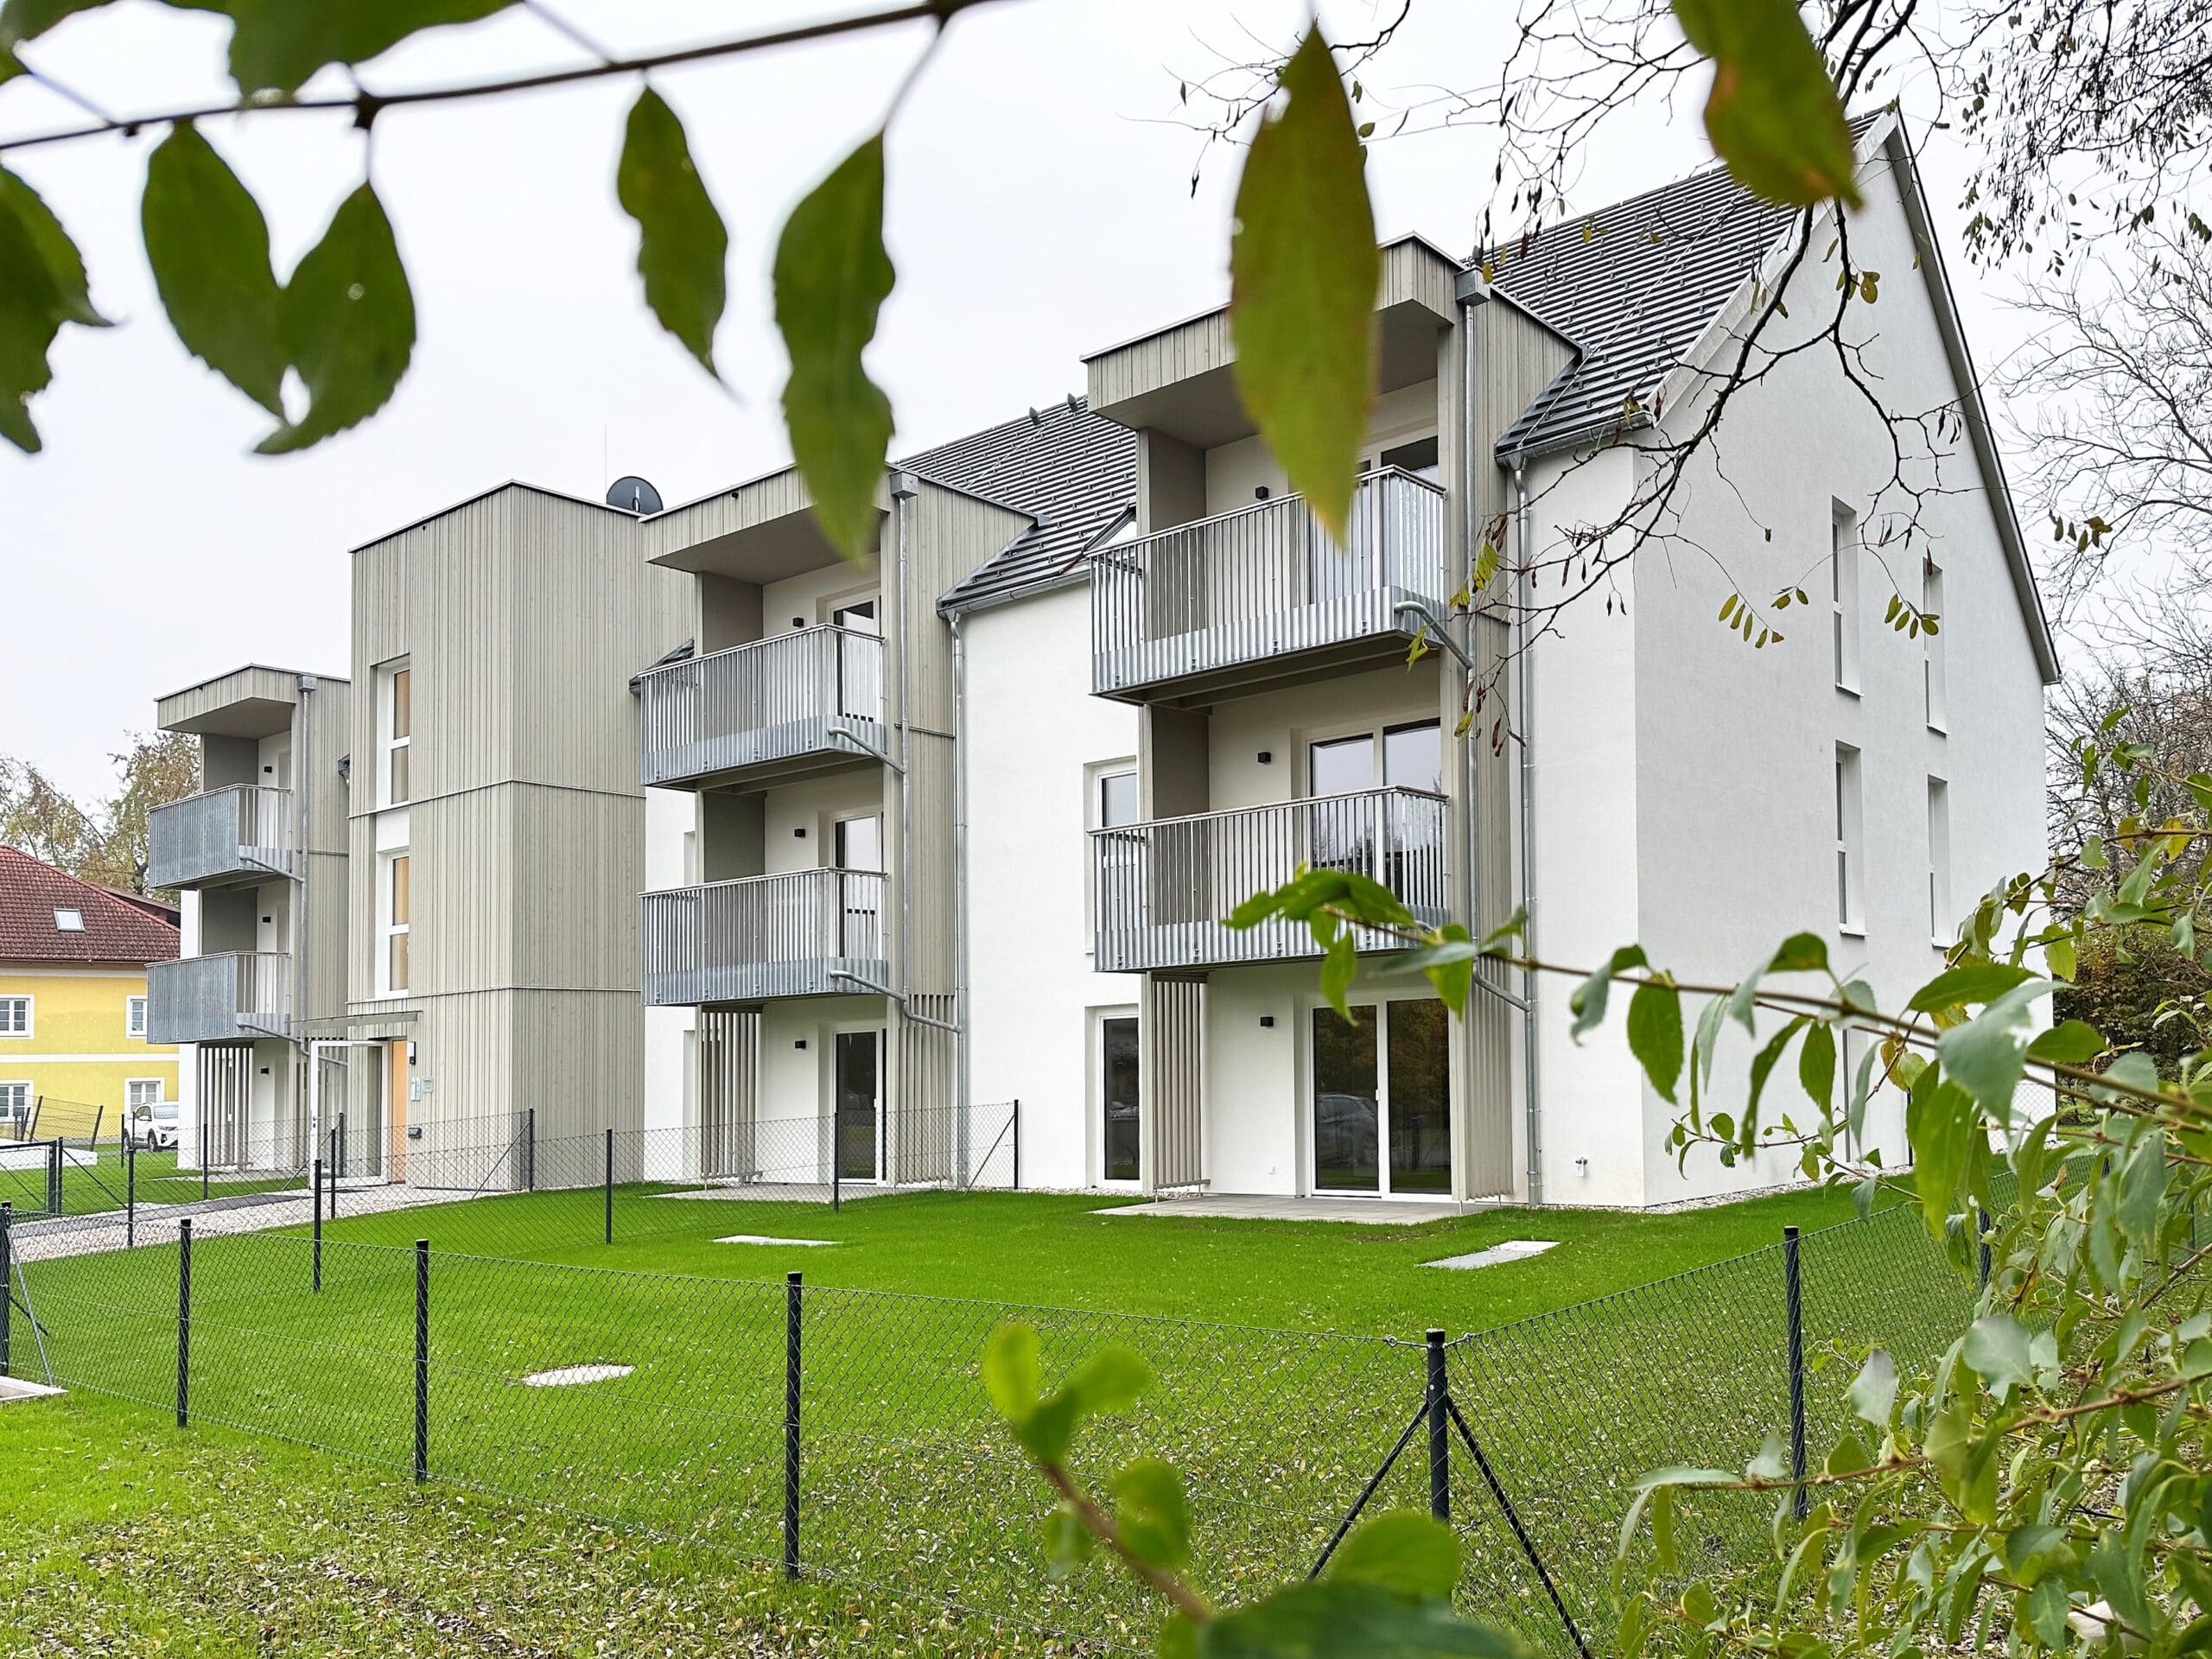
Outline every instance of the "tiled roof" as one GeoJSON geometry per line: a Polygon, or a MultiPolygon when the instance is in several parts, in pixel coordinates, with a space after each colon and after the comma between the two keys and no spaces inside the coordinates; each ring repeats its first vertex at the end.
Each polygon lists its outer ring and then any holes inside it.
{"type": "Polygon", "coordinates": [[[907,459],[898,464],[932,480],[1007,504],[1035,518],[1038,523],[939,599],[941,609],[964,608],[1052,582],[1078,569],[1082,554],[1115,530],[1135,506],[1135,437],[1131,430],[1090,413],[1083,400],[1073,397],[907,459]]]}
{"type": "Polygon", "coordinates": [[[175,959],[179,954],[179,931],[135,904],[11,848],[0,847],[0,962],[139,963],[175,959]],[[82,931],[65,931],[57,926],[55,911],[74,911],[82,917],[82,931]]]}
{"type": "Polygon", "coordinates": [[[1579,356],[1499,438],[1497,453],[1549,447],[1599,435],[1628,423],[1633,402],[1646,416],[1662,379],[1684,359],[1744,282],[1782,239],[1796,213],[1756,198],[1718,165],[1496,250],[1490,256],[1493,287],[1573,344],[1579,356]]]}

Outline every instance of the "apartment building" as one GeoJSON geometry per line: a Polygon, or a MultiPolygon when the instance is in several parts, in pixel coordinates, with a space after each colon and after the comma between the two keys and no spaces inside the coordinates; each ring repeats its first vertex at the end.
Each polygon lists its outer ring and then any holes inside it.
{"type": "Polygon", "coordinates": [[[147,1026],[153,1040],[180,1045],[180,1139],[187,1155],[219,1169],[298,1167],[310,1156],[305,1035],[343,1014],[346,792],[343,772],[353,690],[346,678],[251,664],[159,698],[155,716],[161,728],[199,738],[200,791],[155,810],[149,820],[149,884],[181,895],[179,959],[149,967],[147,1026]]]}
{"type": "MultiPolygon", "coordinates": [[[[842,566],[815,532],[797,479],[782,473],[645,523],[645,556],[699,581],[702,654],[641,677],[647,782],[696,791],[671,810],[662,866],[682,878],[645,899],[647,1001],[677,1012],[647,1122],[697,1123],[733,1168],[891,1181],[944,1179],[940,1103],[1022,1100],[1027,1179],[1055,1186],[1646,1205],[1787,1179],[1787,1157],[1677,1166],[1662,1143],[1674,1111],[1647,1088],[1618,1030],[1568,1039],[1565,983],[1490,972],[1464,1010],[1444,1009],[1423,982],[1362,971],[1348,1023],[1323,1005],[1305,929],[1224,925],[1236,902],[1310,862],[1355,868],[1389,885],[1423,919],[1493,927],[1524,904],[1548,958],[1586,964],[1634,940],[1685,976],[1733,980],[1792,931],[1826,922],[1835,962],[1891,993],[1924,978],[1974,896],[2042,859],[2042,689],[2056,667],[1910,156],[1891,121],[1860,126],[1866,207],[1853,223],[1854,257],[1890,276],[1855,333],[1859,362],[1899,411],[1957,407],[1959,440],[1904,461],[1916,528],[1905,539],[1890,431],[1826,357],[1806,353],[1737,394],[1713,453],[1674,493],[1665,536],[1535,640],[1515,638],[1495,606],[1452,615],[1487,531],[1541,563],[1616,518],[1665,445],[1700,416],[1760,283],[1777,281],[1789,219],[1712,169],[1468,264],[1412,236],[1387,245],[1376,309],[1379,377],[1349,535],[1332,541],[1287,484],[1236,396],[1226,311],[1192,318],[1089,358],[1086,394],[897,464],[885,480],[875,560],[842,566]],[[1820,612],[1754,652],[1712,620],[1735,588],[1817,591],[1820,612]],[[1915,639],[1880,626],[1890,591],[1943,613],[1941,633],[1915,639]]],[[[1789,294],[1801,333],[1833,298],[1833,272],[1808,267],[1789,294]]],[[[1749,1052],[1723,1059],[1715,1103],[1729,1110],[1749,1052]]],[[[1903,1127],[1886,1106],[1867,1136],[1899,1154],[1903,1127]]]]}
{"type": "Polygon", "coordinates": [[[186,1045],[187,1139],[204,1132],[212,1164],[296,1167],[321,1156],[342,1179],[491,1179],[526,1114],[547,1139],[639,1124],[644,1077],[636,917],[646,826],[629,673],[690,632],[683,584],[636,559],[633,512],[508,484],[353,550],[351,679],[250,666],[160,700],[159,724],[202,740],[203,791],[154,816],[152,879],[185,891],[184,958],[154,976],[152,1029],[186,1045]]]}
{"type": "MultiPolygon", "coordinates": [[[[1647,1205],[1786,1179],[1784,1157],[1676,1168],[1663,1143],[1674,1109],[1649,1090],[1617,1029],[1569,1039],[1566,982],[1490,969],[1463,1009],[1382,969],[1383,938],[1365,938],[1348,1021],[1324,1005],[1305,929],[1225,925],[1238,901],[1313,863],[1356,869],[1390,886],[1422,919],[1490,930],[1523,906],[1545,958],[1587,965],[1633,940],[1686,977],[1733,980],[1791,931],[1826,922],[1834,961],[1892,995],[1927,976],[1961,911],[1999,878],[2042,861],[2042,690],[2056,664],[1910,155],[1889,120],[1865,124],[1854,257],[1887,277],[1850,315],[1855,361],[1897,410],[1955,410],[1934,448],[1905,452],[1826,351],[1792,354],[1732,397],[1715,445],[1672,491],[1662,533],[1531,639],[1495,592],[1457,606],[1491,536],[1560,577],[1705,409],[1761,284],[1777,283],[1789,219],[1711,169],[1469,264],[1414,236],[1382,249],[1377,387],[1348,533],[1321,531],[1238,402],[1226,311],[1216,309],[1094,353],[1084,391],[887,467],[868,558],[840,559],[788,468],[665,511],[634,486],[609,506],[511,484],[356,550],[351,684],[251,668],[163,701],[163,724],[204,734],[210,791],[156,823],[167,878],[191,890],[175,1025],[203,1095],[312,1138],[345,1123],[350,1175],[443,1183],[499,1179],[451,1154],[531,1116],[541,1138],[646,1128],[638,1173],[794,1183],[943,1184],[973,1173],[970,1109],[1020,1099],[1024,1184],[1114,1190],[1647,1205]],[[1756,652],[1713,622],[1725,597],[1802,588],[1816,598],[1756,652]],[[1915,639],[1881,626],[1892,591],[1942,613],[1941,632],[1915,639]],[[263,805],[297,756],[301,799],[263,805]]],[[[1787,292],[1795,330],[1834,302],[1834,275],[1810,261],[1787,292]]],[[[1722,1057],[1712,1103],[1730,1110],[1749,1054],[1722,1057]]],[[[1902,1150],[1893,1112],[1867,1138],[1902,1150]]]]}

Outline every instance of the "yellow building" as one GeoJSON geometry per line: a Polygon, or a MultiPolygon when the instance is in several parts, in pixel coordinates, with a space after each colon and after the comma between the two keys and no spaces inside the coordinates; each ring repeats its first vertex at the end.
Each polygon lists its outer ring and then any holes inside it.
{"type": "Polygon", "coordinates": [[[178,1098],[178,1049],[146,1042],[146,963],[176,957],[180,939],[172,912],[156,903],[89,884],[13,849],[0,847],[0,1138],[60,1135],[73,1141],[97,1131],[103,1140],[112,1138],[130,1106],[178,1098]]]}

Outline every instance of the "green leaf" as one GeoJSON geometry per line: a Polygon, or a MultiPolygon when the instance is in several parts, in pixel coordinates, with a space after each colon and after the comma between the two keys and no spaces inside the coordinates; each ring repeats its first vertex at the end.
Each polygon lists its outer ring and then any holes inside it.
{"type": "Polygon", "coordinates": [[[192,9],[223,11],[235,20],[229,59],[232,75],[244,92],[293,92],[325,64],[359,64],[383,53],[418,31],[435,26],[477,21],[505,10],[517,0],[315,0],[308,5],[296,0],[186,0],[192,9]]]}
{"type": "Polygon", "coordinates": [[[995,1328],[987,1344],[981,1368],[985,1390],[1001,1415],[1010,1422],[1019,1423],[1037,1406],[1041,1389],[1038,1336],[1033,1326],[1007,1322],[995,1328]]]}
{"type": "Polygon", "coordinates": [[[1427,1516],[1412,1510],[1396,1510],[1367,1520],[1349,1535],[1328,1563],[1327,1577],[1332,1580],[1368,1584],[1411,1599],[1448,1599],[1458,1583],[1461,1556],[1457,1538],[1449,1527],[1427,1516]]]}
{"type": "Polygon", "coordinates": [[[1333,57],[1316,25],[1281,73],[1287,105],[1265,120],[1251,143],[1237,191],[1231,251],[1230,322],[1237,387],[1243,404],[1294,491],[1303,493],[1320,525],[1340,541],[1345,534],[1375,377],[1375,310],[1382,266],[1363,170],[1364,155],[1333,57]]]}
{"type": "Polygon", "coordinates": [[[26,181],[0,168],[0,207],[14,211],[46,268],[53,285],[62,321],[88,327],[107,327],[109,322],[91,303],[86,270],[79,250],[42,198],[26,181]]]}
{"type": "Polygon", "coordinates": [[[2008,1400],[2013,1389],[2027,1387],[2032,1377],[2029,1332],[2008,1314],[1993,1314],[1976,1320],[1965,1335],[1961,1356],[1967,1366],[1984,1380],[2000,1403],[2008,1400]]]}
{"type": "Polygon", "coordinates": [[[271,268],[268,226],[257,201],[222,158],[189,122],[181,122],[149,156],[141,207],[142,230],[148,259],[170,322],[185,347],[281,421],[283,379],[288,365],[281,338],[282,294],[271,268]]]}
{"type": "Polygon", "coordinates": [[[25,198],[35,200],[35,192],[3,170],[0,170],[0,434],[28,454],[38,451],[41,443],[27,407],[29,399],[50,384],[51,371],[47,354],[66,316],[62,295],[35,230],[24,213],[25,198]]]}
{"type": "Polygon", "coordinates": [[[1082,1520],[1067,1504],[1062,1504],[1047,1514],[1043,1523],[1049,1576],[1056,1581],[1065,1580],[1090,1559],[1095,1548],[1095,1537],[1082,1520]]]}
{"type": "Polygon", "coordinates": [[[1578,1041],[1586,1033],[1601,1024],[1605,1016],[1611,982],[1616,976],[1648,964],[1643,947],[1633,944],[1618,948],[1608,961],[1591,972],[1570,996],[1569,1007],[1574,1017],[1569,1035],[1578,1041]]]}
{"type": "Polygon", "coordinates": [[[2048,1064],[2084,1065],[2096,1058],[2108,1046],[2097,1028],[2078,1019],[2069,1019],[2037,1036],[2025,1051],[2028,1059],[2048,1064]]]}
{"type": "Polygon", "coordinates": [[[1908,1134],[1914,1154],[1914,1178],[1930,1234],[1940,1238],[1966,1174],[1974,1137],[1981,1133],[1981,1123],[1972,1097],[1931,1067],[1910,1090],[1907,1107],[1908,1134]]]}
{"type": "Polygon", "coordinates": [[[1062,1391],[1075,1399],[1079,1414],[1085,1416],[1125,1410],[1132,1406],[1153,1381],[1153,1374],[1142,1357],[1123,1344],[1109,1344],[1092,1354],[1065,1382],[1062,1391]]]}
{"type": "Polygon", "coordinates": [[[685,346],[709,373],[714,375],[713,338],[726,302],[727,230],[696,170],[680,119],[655,91],[647,86],[631,110],[617,174],[617,200],[639,227],[639,267],[648,305],[663,326],[685,346]]]}
{"type": "Polygon", "coordinates": [[[1849,1402],[1855,1414],[1878,1430],[1888,1428],[1898,1387],[1898,1376],[1893,1358],[1885,1350],[1877,1350],[1871,1353],[1849,1388],[1849,1402]]]}
{"type": "Polygon", "coordinates": [[[2000,995],[1969,1023],[1941,1033],[1936,1039],[1936,1051],[1946,1074],[1972,1094],[1985,1111],[2000,1125],[2010,1123],[2014,1091],[2024,1069],[2028,1045],[2036,1033],[2031,1028],[2034,1001],[2055,988],[2050,981],[2029,979],[2000,995]]]}
{"type": "Polygon", "coordinates": [[[1625,1025],[1629,1045],[1656,1091],[1670,1104],[1675,1103],[1684,1058],[1684,1027],[1679,991],[1671,985],[1648,982],[1637,987],[1630,1000],[1625,1025]]]}
{"type": "Polygon", "coordinates": [[[1191,1550],[1191,1519],[1182,1477],[1171,1465],[1155,1458],[1141,1458],[1128,1462],[1114,1479],[1117,1524],[1124,1546],[1140,1560],[1155,1567],[1174,1570],[1187,1565],[1191,1550]]]}
{"type": "Polygon", "coordinates": [[[2168,1173],[2165,1141],[2163,1133],[2152,1132],[2141,1135],[2122,1166],[2116,1218],[2123,1232],[2139,1249],[2147,1252],[2155,1238],[2163,1214],[2168,1173]]]}
{"type": "Polygon", "coordinates": [[[2006,963],[1987,961],[1969,963],[1942,971],[1921,988],[1908,1004],[1913,1011],[1928,1013],[1991,1002],[2034,976],[2028,970],[2006,963]]]}
{"type": "Polygon", "coordinates": [[[1675,14],[1690,43],[1714,63],[1714,77],[1705,110],[1705,124],[1714,149],[1740,183],[1768,200],[1800,207],[1834,199],[1854,209],[1859,205],[1851,131],[1825,62],[1791,0],[1674,0],[1675,14]]]}
{"type": "Polygon", "coordinates": [[[1803,932],[1789,937],[1780,947],[1766,970],[1770,973],[1790,972],[1826,972],[1829,967],[1825,941],[1817,934],[1803,932]]]}
{"type": "Polygon", "coordinates": [[[1389,960],[1380,971],[1395,974],[1421,973],[1427,976],[1439,998],[1454,1010],[1463,1009],[1471,993],[1475,962],[1484,953],[1464,925],[1450,922],[1439,931],[1437,942],[1402,953],[1389,960]]]}
{"type": "Polygon", "coordinates": [[[1190,1651],[1200,1659],[1532,1659],[1532,1651],[1520,1637],[1504,1630],[1460,1619],[1444,1601],[1414,1601],[1370,1584],[1327,1578],[1294,1584],[1256,1603],[1222,1615],[1193,1631],[1190,1651]]]}
{"type": "Polygon", "coordinates": [[[410,363],[416,328],[412,298],[391,225],[372,187],[365,182],[341,203],[321,240],[303,256],[284,290],[280,313],[283,345],[309,395],[308,408],[298,423],[280,427],[257,447],[259,454],[283,454],[305,448],[366,418],[387,402],[410,363]]]}
{"type": "Polygon", "coordinates": [[[861,355],[875,333],[880,308],[893,289],[896,275],[883,245],[884,149],[880,132],[864,141],[793,209],[779,237],[773,265],[774,312],[791,362],[783,402],[796,463],[811,496],[817,518],[828,539],[848,559],[860,561],[871,551],[876,527],[878,496],[893,428],[889,399],[866,375],[861,355]]]}
{"type": "Polygon", "coordinates": [[[1800,1084],[1806,1095],[1821,1108],[1823,1114],[1832,1112],[1837,1053],[1834,1032],[1826,1023],[1813,1023],[1807,1031],[1800,1051],[1799,1071],[1800,1084]]]}
{"type": "Polygon", "coordinates": [[[1358,959],[1352,934],[1340,931],[1329,941],[1324,954],[1319,977],[1319,988],[1324,998],[1340,1017],[1349,1020],[1348,992],[1357,971],[1358,959]]]}

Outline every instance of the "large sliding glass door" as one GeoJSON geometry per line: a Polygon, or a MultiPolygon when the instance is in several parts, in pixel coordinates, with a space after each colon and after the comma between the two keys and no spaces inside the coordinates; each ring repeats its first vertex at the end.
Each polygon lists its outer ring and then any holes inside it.
{"type": "Polygon", "coordinates": [[[1311,1023],[1313,1090],[1311,1106],[1314,1189],[1321,1193],[1448,1194],[1452,1186],[1448,1064],[1449,1018],[1443,1002],[1424,998],[1352,1004],[1349,1021],[1325,1006],[1313,1010],[1311,1023]]]}

